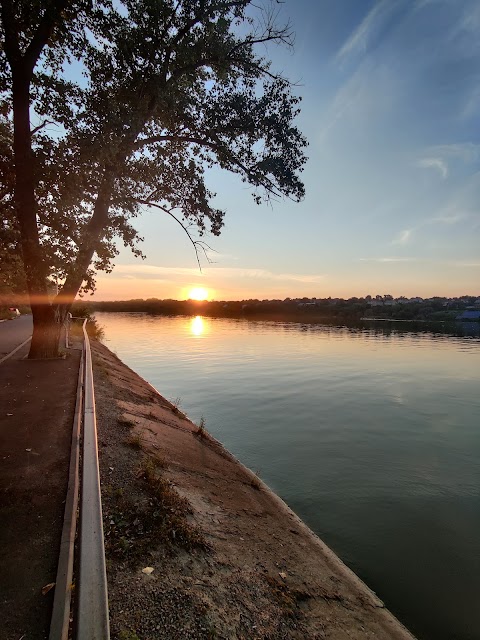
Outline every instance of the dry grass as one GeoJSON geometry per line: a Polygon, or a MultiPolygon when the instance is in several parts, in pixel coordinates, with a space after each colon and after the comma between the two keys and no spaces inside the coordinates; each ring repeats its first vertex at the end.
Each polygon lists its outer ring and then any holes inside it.
{"type": "Polygon", "coordinates": [[[261,481],[257,474],[252,472],[251,480],[250,481],[250,485],[255,489],[259,491],[261,488],[261,481]]]}
{"type": "Polygon", "coordinates": [[[132,420],[128,418],[122,417],[120,417],[117,421],[118,424],[122,426],[128,427],[132,427],[135,426],[136,423],[132,420]]]}
{"type": "Polygon", "coordinates": [[[131,433],[126,439],[126,444],[137,450],[141,450],[143,447],[143,442],[141,437],[140,434],[136,433],[131,433]]]}
{"type": "Polygon", "coordinates": [[[207,432],[206,431],[206,421],[203,415],[202,415],[199,422],[197,431],[196,431],[195,435],[200,436],[198,437],[202,438],[206,437],[207,432]]]}
{"type": "Polygon", "coordinates": [[[284,582],[271,576],[266,575],[265,578],[266,583],[273,594],[284,614],[290,617],[294,617],[298,615],[299,611],[299,603],[312,597],[310,593],[297,589],[291,588],[284,582]]]}
{"type": "Polygon", "coordinates": [[[201,530],[191,520],[192,509],[188,501],[178,494],[171,483],[160,472],[164,462],[147,457],[142,462],[136,474],[139,489],[143,494],[143,500],[133,499],[132,494],[121,491],[110,491],[106,488],[107,498],[105,512],[105,537],[107,552],[113,556],[135,561],[140,556],[161,546],[173,552],[177,546],[190,551],[197,549],[206,551],[210,549],[201,530]]]}
{"type": "Polygon", "coordinates": [[[140,640],[139,636],[134,631],[128,630],[123,630],[119,632],[118,639],[121,640],[140,640]]]}
{"type": "Polygon", "coordinates": [[[176,415],[182,415],[182,413],[180,409],[181,399],[179,396],[172,401],[172,412],[176,415]]]}

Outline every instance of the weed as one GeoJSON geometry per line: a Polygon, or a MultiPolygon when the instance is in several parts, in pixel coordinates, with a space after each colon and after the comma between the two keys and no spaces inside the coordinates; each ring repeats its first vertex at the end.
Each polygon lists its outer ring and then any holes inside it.
{"type": "Polygon", "coordinates": [[[124,418],[122,417],[118,419],[117,418],[117,423],[122,426],[131,427],[135,426],[136,423],[132,420],[128,418],[124,418]]]}
{"type": "Polygon", "coordinates": [[[155,457],[149,457],[144,458],[139,468],[137,473],[137,477],[142,477],[147,480],[147,482],[151,483],[152,479],[156,477],[157,470],[162,468],[162,460],[155,457]]]}
{"type": "Polygon", "coordinates": [[[164,462],[147,457],[143,461],[136,475],[141,482],[145,495],[145,500],[133,499],[130,494],[111,495],[105,510],[104,524],[106,545],[108,553],[118,557],[134,560],[149,551],[160,543],[171,549],[178,546],[190,550],[197,548],[209,550],[209,546],[199,528],[187,520],[191,510],[189,502],[176,491],[173,486],[159,471],[164,462]]]}
{"type": "Polygon", "coordinates": [[[261,481],[257,474],[258,473],[252,472],[252,475],[250,480],[250,484],[254,489],[259,490],[261,489],[261,481]]]}
{"type": "Polygon", "coordinates": [[[158,462],[149,457],[143,464],[143,476],[149,488],[155,518],[159,517],[161,521],[161,532],[166,539],[189,549],[196,547],[207,549],[208,545],[198,527],[189,523],[186,516],[192,512],[190,504],[187,499],[179,495],[171,483],[158,473],[158,462]]]}
{"type": "Polygon", "coordinates": [[[161,501],[168,510],[175,511],[182,511],[185,513],[191,513],[191,508],[188,501],[177,493],[170,482],[157,473],[158,465],[153,459],[149,457],[144,462],[141,469],[144,478],[151,490],[154,496],[161,501]]]}
{"type": "Polygon", "coordinates": [[[204,416],[202,415],[199,422],[198,427],[196,434],[197,435],[202,438],[206,436],[206,429],[205,431],[206,422],[204,416]]]}
{"type": "Polygon", "coordinates": [[[104,329],[98,323],[94,316],[88,308],[76,304],[72,307],[71,311],[73,315],[77,320],[71,324],[71,329],[73,336],[80,330],[81,334],[81,325],[78,321],[78,318],[87,319],[87,323],[86,327],[88,335],[92,338],[102,341],[104,337],[104,329]]]}
{"type": "Polygon", "coordinates": [[[312,597],[308,592],[293,588],[290,588],[289,586],[275,578],[267,575],[265,579],[268,585],[284,613],[289,617],[293,617],[297,615],[299,602],[304,601],[312,597]]]}
{"type": "Polygon", "coordinates": [[[121,630],[118,636],[119,640],[140,640],[139,636],[134,631],[130,630],[121,630]]]}
{"type": "Polygon", "coordinates": [[[181,414],[181,412],[179,408],[181,403],[181,399],[179,396],[172,401],[172,410],[175,415],[177,415],[181,414]]]}
{"type": "Polygon", "coordinates": [[[137,450],[141,450],[143,446],[142,441],[140,434],[136,433],[131,433],[126,440],[126,443],[133,448],[137,450]]]}
{"type": "Polygon", "coordinates": [[[212,622],[207,630],[209,640],[216,640],[218,636],[217,635],[216,630],[212,622]]]}
{"type": "Polygon", "coordinates": [[[155,464],[158,469],[167,469],[168,467],[168,463],[165,457],[156,456],[154,460],[155,460],[155,464]]]}

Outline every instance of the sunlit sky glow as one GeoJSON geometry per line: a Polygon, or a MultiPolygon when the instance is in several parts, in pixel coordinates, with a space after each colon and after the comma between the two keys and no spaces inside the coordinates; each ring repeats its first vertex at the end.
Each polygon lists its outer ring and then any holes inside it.
{"type": "Polygon", "coordinates": [[[184,299],[194,287],[207,288],[210,298],[221,299],[350,296],[385,294],[413,296],[480,294],[480,2],[476,0],[287,0],[281,7],[280,19],[290,18],[296,34],[295,51],[272,47],[267,50],[275,68],[299,84],[296,90],[304,99],[298,125],[309,140],[309,161],[303,174],[307,195],[300,205],[287,201],[259,207],[254,204],[249,191],[239,179],[217,169],[208,173],[209,186],[217,193],[215,204],[227,210],[226,225],[220,237],[207,240],[217,252],[209,255],[215,264],[204,263],[200,274],[192,247],[180,227],[167,217],[149,210],[136,222],[148,260],[138,261],[122,246],[113,274],[99,276],[96,300],[148,297],[184,299]]]}
{"type": "Polygon", "coordinates": [[[191,300],[195,300],[200,301],[207,300],[209,297],[209,293],[207,289],[200,287],[195,287],[189,291],[188,298],[191,300]]]}

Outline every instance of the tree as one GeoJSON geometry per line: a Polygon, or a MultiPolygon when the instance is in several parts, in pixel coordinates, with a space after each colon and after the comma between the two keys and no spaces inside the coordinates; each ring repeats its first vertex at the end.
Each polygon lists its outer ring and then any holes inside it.
{"type": "Polygon", "coordinates": [[[14,122],[10,154],[14,160],[13,219],[18,230],[34,323],[30,357],[53,356],[58,350],[60,324],[78,292],[95,288],[95,270],[111,270],[117,252],[114,239],[119,238],[137,254],[141,255],[132,221],[147,205],[176,218],[198,250],[205,246],[191,235],[188,226],[193,225],[201,237],[208,230],[216,236],[222,229],[224,212],[211,206],[212,195],[205,183],[205,171],[214,165],[235,173],[252,186],[255,203],[283,196],[300,201],[305,191],[298,175],[304,165],[306,141],[293,123],[300,99],[292,94],[290,82],[273,72],[268,61],[257,53],[258,46],[270,42],[291,44],[290,27],[277,27],[274,3],[261,8],[244,0],[1,0],[0,107],[7,123],[14,122]],[[53,274],[64,283],[55,299],[49,300],[47,282],[53,274]],[[31,117],[39,122],[32,128],[31,117]]]}
{"type": "Polygon", "coordinates": [[[13,170],[12,145],[12,127],[6,118],[0,116],[0,204],[2,211],[2,218],[0,226],[0,307],[13,306],[19,306],[24,303],[26,288],[25,276],[19,251],[20,237],[14,214],[13,197],[14,174],[13,170]]]}

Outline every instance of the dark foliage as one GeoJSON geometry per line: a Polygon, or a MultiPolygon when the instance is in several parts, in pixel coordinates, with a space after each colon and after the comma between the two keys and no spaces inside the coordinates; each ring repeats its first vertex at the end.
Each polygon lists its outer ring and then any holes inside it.
{"type": "MultiPolygon", "coordinates": [[[[291,45],[290,28],[275,25],[274,2],[261,7],[244,0],[126,0],[122,2],[75,0],[1,0],[0,98],[2,135],[0,158],[2,216],[5,222],[1,239],[3,246],[6,227],[21,246],[30,296],[46,296],[46,279],[53,274],[66,284],[55,303],[70,304],[78,291],[94,289],[96,269],[111,271],[119,239],[137,255],[141,255],[132,221],[148,205],[176,218],[187,231],[191,225],[201,237],[207,232],[219,235],[225,213],[211,205],[212,194],[205,182],[205,172],[214,165],[240,175],[252,187],[255,202],[278,197],[302,198],[305,190],[298,176],[305,161],[305,140],[292,123],[298,112],[299,98],[291,94],[289,81],[273,72],[267,60],[258,54],[258,46],[270,42],[291,45]],[[35,120],[33,128],[28,121],[28,110],[35,120]],[[8,129],[13,121],[14,135],[8,129]]],[[[203,245],[191,237],[197,251],[203,245]]]]}

